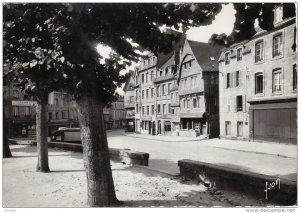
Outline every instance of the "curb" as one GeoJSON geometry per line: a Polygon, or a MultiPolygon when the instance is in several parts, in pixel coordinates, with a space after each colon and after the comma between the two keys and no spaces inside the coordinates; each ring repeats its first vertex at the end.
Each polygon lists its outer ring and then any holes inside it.
{"type": "Polygon", "coordinates": [[[150,140],[160,141],[165,142],[183,142],[198,141],[205,140],[208,138],[198,139],[192,139],[191,137],[191,140],[186,140],[188,141],[182,140],[176,140],[172,141],[160,139],[154,138],[148,138],[131,135],[129,135],[123,134],[128,137],[139,138],[150,140]]]}
{"type": "Polygon", "coordinates": [[[202,182],[205,186],[215,187],[219,189],[228,189],[250,194],[261,199],[264,199],[285,205],[293,205],[297,204],[297,181],[288,180],[283,178],[255,173],[254,172],[246,171],[228,167],[212,164],[203,162],[184,159],[178,161],[178,165],[180,168],[180,175],[188,179],[195,180],[202,182]]]}

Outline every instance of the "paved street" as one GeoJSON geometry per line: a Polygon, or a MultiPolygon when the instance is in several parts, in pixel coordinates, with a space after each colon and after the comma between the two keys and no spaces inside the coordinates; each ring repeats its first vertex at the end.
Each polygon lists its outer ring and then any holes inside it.
{"type": "Polygon", "coordinates": [[[150,153],[149,168],[173,174],[178,174],[179,170],[177,163],[178,160],[185,159],[197,160],[240,169],[292,180],[296,180],[297,168],[297,146],[273,143],[258,143],[243,141],[230,141],[214,139],[212,140],[188,141],[180,142],[169,142],[144,138],[133,137],[132,134],[126,134],[121,130],[108,132],[108,143],[110,148],[127,148],[137,151],[150,153]]]}

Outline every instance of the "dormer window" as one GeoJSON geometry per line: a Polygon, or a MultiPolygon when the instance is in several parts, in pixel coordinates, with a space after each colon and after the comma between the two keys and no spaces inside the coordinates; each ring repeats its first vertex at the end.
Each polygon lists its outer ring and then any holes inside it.
{"type": "Polygon", "coordinates": [[[242,48],[238,48],[240,49],[237,49],[237,61],[241,61],[242,59],[242,48]]]}
{"type": "Polygon", "coordinates": [[[283,19],[283,10],[282,6],[279,6],[275,8],[274,11],[274,24],[276,24],[282,21],[283,19]]]}
{"type": "Polygon", "coordinates": [[[228,53],[225,53],[225,64],[229,64],[230,62],[229,56],[230,52],[226,52],[228,53]]]}

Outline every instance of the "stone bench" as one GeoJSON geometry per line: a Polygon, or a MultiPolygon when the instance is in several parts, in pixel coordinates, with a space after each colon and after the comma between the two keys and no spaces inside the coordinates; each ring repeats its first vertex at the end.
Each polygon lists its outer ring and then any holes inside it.
{"type": "Polygon", "coordinates": [[[262,199],[266,199],[266,194],[268,200],[285,205],[295,205],[297,202],[297,182],[291,180],[285,179],[278,177],[254,173],[255,172],[246,171],[238,169],[220,165],[184,159],[177,162],[180,169],[180,175],[188,179],[192,180],[196,180],[203,183],[207,186],[214,187],[221,189],[226,189],[233,190],[245,193],[254,195],[254,196],[262,199]],[[269,188],[266,193],[266,188],[269,188]]]}

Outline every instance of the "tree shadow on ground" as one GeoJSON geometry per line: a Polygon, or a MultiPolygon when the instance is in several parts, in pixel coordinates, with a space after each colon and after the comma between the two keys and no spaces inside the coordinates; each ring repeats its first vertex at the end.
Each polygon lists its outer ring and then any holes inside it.
{"type": "MultiPolygon", "coordinates": [[[[210,194],[209,190],[205,191],[200,191],[192,190],[181,195],[177,196],[173,199],[169,199],[143,200],[135,200],[123,201],[123,207],[246,207],[244,206],[253,207],[263,207],[270,206],[270,204],[263,201],[252,197],[251,198],[243,196],[243,197],[239,194],[227,194],[227,193],[220,195],[214,195],[210,194]]],[[[271,204],[272,207],[276,204],[271,204]]]]}
{"type": "Polygon", "coordinates": [[[51,170],[51,173],[59,173],[72,172],[85,172],[85,170],[51,170]]]}

